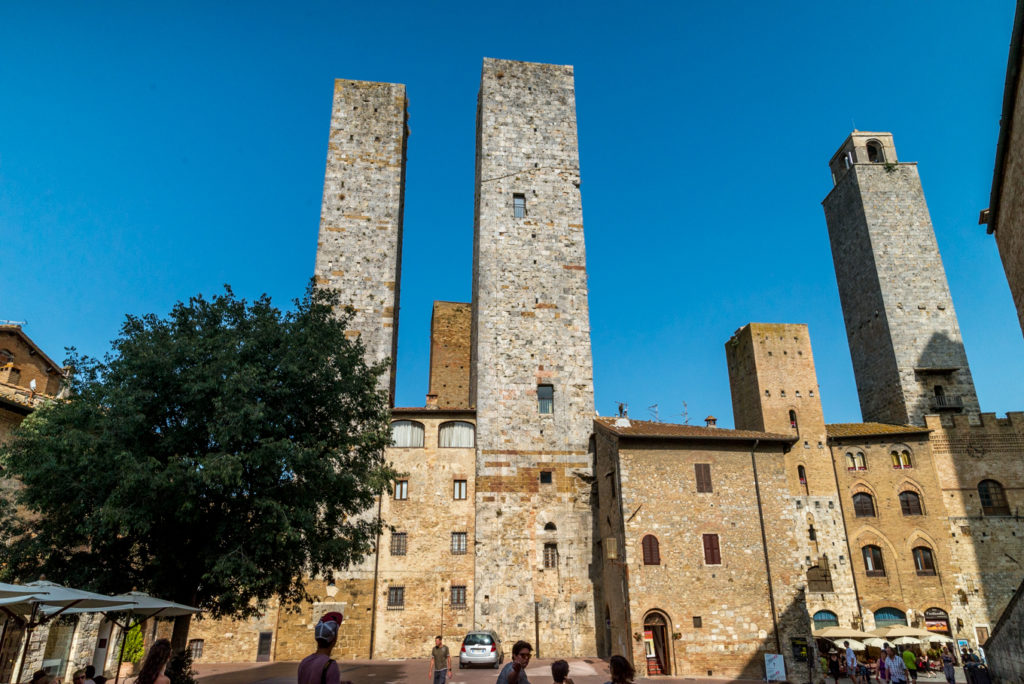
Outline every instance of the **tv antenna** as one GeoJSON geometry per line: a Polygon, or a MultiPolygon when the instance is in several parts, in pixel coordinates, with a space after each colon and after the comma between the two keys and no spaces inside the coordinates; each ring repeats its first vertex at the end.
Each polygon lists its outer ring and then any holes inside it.
{"type": "Polygon", "coordinates": [[[683,411],[682,409],[681,415],[683,419],[683,423],[689,425],[688,409],[686,401],[682,401],[683,411]]]}
{"type": "Polygon", "coordinates": [[[617,417],[628,417],[628,404],[625,402],[617,402],[617,417]]]}
{"type": "Polygon", "coordinates": [[[660,422],[658,411],[658,404],[656,403],[648,407],[648,410],[652,417],[654,422],[660,422]]]}

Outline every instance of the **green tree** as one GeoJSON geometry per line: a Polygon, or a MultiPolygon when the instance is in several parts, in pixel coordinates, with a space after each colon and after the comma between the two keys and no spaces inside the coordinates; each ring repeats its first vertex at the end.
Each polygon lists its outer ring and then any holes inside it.
{"type": "MultiPolygon", "coordinates": [[[[5,476],[20,480],[15,517],[0,525],[0,578],[28,581],[44,572],[48,579],[101,592],[122,592],[138,588],[160,597],[200,607],[207,615],[242,617],[254,614],[274,595],[288,603],[309,598],[302,578],[348,567],[370,551],[381,524],[368,510],[395,477],[383,456],[390,439],[388,402],[379,382],[386,365],[366,366],[362,343],[345,335],[350,312],[337,316],[335,296],[311,285],[290,311],[280,312],[266,295],[251,303],[236,298],[230,289],[208,300],[199,295],[176,305],[167,317],[129,315],[103,362],[69,351],[73,376],[69,400],[41,408],[26,419],[0,454],[5,476]]],[[[190,618],[176,620],[172,642],[178,652],[185,648],[190,618]]]]}

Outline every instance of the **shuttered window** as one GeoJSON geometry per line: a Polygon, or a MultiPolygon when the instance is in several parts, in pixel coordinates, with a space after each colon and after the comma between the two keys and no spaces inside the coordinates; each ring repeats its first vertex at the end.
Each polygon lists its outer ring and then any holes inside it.
{"type": "Polygon", "coordinates": [[[702,534],[703,542],[705,565],[716,565],[721,564],[721,559],[719,541],[719,535],[715,534],[702,534]]]}
{"type": "Polygon", "coordinates": [[[709,493],[713,491],[712,486],[710,464],[699,463],[694,465],[697,487],[697,492],[702,493],[709,493]]]}
{"type": "Polygon", "coordinates": [[[903,515],[922,515],[923,513],[919,496],[915,492],[907,491],[899,493],[899,498],[901,509],[903,515]]]}
{"type": "Polygon", "coordinates": [[[658,539],[652,535],[645,535],[642,540],[643,561],[644,565],[660,565],[660,552],[658,539]]]}
{"type": "Polygon", "coordinates": [[[853,495],[854,511],[855,517],[875,517],[875,510],[872,495],[865,493],[858,493],[853,495]]]}

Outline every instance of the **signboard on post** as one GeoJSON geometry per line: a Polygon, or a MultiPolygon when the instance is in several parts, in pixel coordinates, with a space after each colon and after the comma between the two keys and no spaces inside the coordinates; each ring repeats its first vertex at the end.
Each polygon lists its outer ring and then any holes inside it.
{"type": "Polygon", "coordinates": [[[807,662],[808,660],[807,638],[793,637],[791,640],[791,646],[793,655],[796,662],[807,662]]]}
{"type": "Polygon", "coordinates": [[[786,676],[784,658],[781,654],[773,654],[765,653],[766,681],[786,681],[786,676]]]}

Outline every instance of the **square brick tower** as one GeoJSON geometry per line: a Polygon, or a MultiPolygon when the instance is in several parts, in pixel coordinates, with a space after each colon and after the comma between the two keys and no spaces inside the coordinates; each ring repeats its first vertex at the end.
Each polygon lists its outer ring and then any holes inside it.
{"type": "Polygon", "coordinates": [[[390,374],[383,379],[393,405],[394,400],[401,261],[402,230],[407,140],[407,103],[404,85],[337,79],[335,83],[315,271],[317,283],[340,292],[340,306],[352,306],[355,312],[347,334],[360,337],[366,349],[366,362],[377,363],[391,358],[390,374]]]}
{"type": "Polygon", "coordinates": [[[495,629],[504,639],[530,639],[539,653],[563,656],[595,654],[593,586],[587,574],[592,552],[589,477],[592,469],[588,446],[594,418],[592,367],[573,73],[573,67],[486,59],[483,65],[477,120],[472,402],[478,407],[475,624],[495,629]]]}
{"type": "Polygon", "coordinates": [[[926,414],[948,412],[978,415],[979,406],[940,254],[915,163],[898,162],[891,133],[853,132],[829,163],[835,186],[823,202],[863,417],[865,421],[922,425],[926,414]]]}
{"type": "Polygon", "coordinates": [[[844,625],[860,618],[849,554],[832,455],[829,448],[808,328],[805,324],[777,324],[751,323],[736,331],[726,346],[735,428],[793,435],[796,441],[784,457],[787,483],[793,506],[800,512],[794,536],[805,564],[808,612],[813,615],[820,610],[834,612],[844,625]]]}

